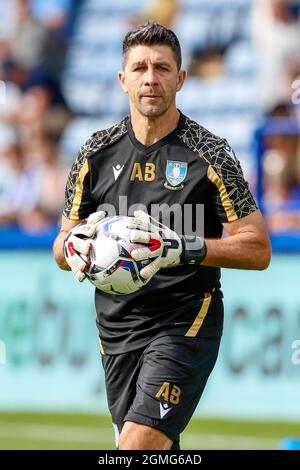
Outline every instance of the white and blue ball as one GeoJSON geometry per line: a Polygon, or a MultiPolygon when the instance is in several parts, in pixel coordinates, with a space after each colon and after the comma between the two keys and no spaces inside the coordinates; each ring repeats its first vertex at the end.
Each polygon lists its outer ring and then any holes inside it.
{"type": "Polygon", "coordinates": [[[121,216],[108,217],[96,224],[96,231],[94,236],[91,240],[90,265],[86,273],[87,277],[96,288],[108,294],[123,295],[132,293],[138,290],[145,285],[145,281],[140,277],[140,271],[147,262],[135,261],[130,255],[131,250],[140,246],[141,244],[131,243],[129,237],[130,230],[127,228],[126,223],[129,217],[121,216]]]}

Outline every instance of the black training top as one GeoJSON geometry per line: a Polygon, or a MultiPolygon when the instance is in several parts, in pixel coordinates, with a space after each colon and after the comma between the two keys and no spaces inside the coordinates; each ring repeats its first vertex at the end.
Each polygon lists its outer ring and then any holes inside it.
{"type": "MultiPolygon", "coordinates": [[[[161,140],[148,147],[140,143],[135,137],[129,116],[109,129],[96,132],[82,147],[71,169],[67,183],[64,213],[65,217],[74,220],[86,219],[90,213],[103,209],[122,215],[132,215],[138,204],[164,223],[166,219],[161,216],[167,207],[171,207],[170,228],[187,233],[199,230],[198,223],[204,209],[204,237],[209,238],[220,238],[222,234],[222,223],[235,221],[254,212],[257,208],[244,177],[239,163],[226,140],[216,136],[181,113],[177,128],[161,140]]],[[[97,323],[100,334],[102,353],[115,354],[137,349],[145,345],[155,336],[170,334],[215,337],[221,334],[223,321],[222,296],[220,289],[220,269],[202,266],[181,265],[160,270],[148,284],[137,292],[123,296],[106,294],[96,290],[97,323]]]]}

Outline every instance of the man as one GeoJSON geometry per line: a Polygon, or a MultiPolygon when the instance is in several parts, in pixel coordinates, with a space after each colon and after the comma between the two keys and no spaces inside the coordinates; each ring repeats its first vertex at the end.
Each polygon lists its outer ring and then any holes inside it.
{"type": "MultiPolygon", "coordinates": [[[[135,211],[130,227],[132,240],[143,244],[145,248],[133,250],[130,254],[136,259],[153,259],[140,273],[148,283],[137,292],[126,296],[109,295],[96,290],[96,305],[102,360],[105,372],[108,403],[115,429],[118,449],[179,449],[179,437],[194,412],[217,357],[222,330],[223,316],[222,293],[220,289],[220,267],[264,270],[270,262],[270,245],[264,222],[245,181],[239,164],[226,141],[214,135],[176,110],[175,97],[183,85],[187,73],[181,69],[181,52],[178,40],[173,32],[155,23],[150,22],[127,34],[123,44],[123,69],[119,74],[120,85],[129,97],[131,115],[109,129],[97,132],[83,146],[71,170],[66,189],[66,199],[61,231],[54,245],[55,260],[62,269],[71,269],[78,280],[84,280],[86,263],[81,255],[88,256],[89,248],[88,238],[94,234],[95,222],[104,217],[103,205],[111,204],[120,213],[121,197],[127,196],[128,207],[141,203],[150,212],[154,204],[176,205],[182,208],[182,219],[188,205],[195,209],[198,204],[204,206],[204,237],[190,233],[176,234],[172,216],[169,227],[161,226],[144,211],[135,211]],[[68,231],[88,217],[87,224],[76,227],[71,235],[68,231]],[[222,224],[229,236],[222,239],[222,224]]],[[[197,221],[193,211],[193,227],[197,221]]]]}

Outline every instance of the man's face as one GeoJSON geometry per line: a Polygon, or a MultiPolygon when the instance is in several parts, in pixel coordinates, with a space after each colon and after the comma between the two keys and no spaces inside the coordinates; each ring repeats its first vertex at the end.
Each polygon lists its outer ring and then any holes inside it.
{"type": "Polygon", "coordinates": [[[123,71],[119,73],[119,80],[122,88],[129,96],[131,107],[133,107],[142,115],[148,117],[157,117],[163,115],[175,101],[176,92],[181,89],[186,75],[185,71],[178,72],[177,65],[172,51],[170,47],[165,45],[155,45],[151,46],[134,46],[128,50],[123,71]]]}

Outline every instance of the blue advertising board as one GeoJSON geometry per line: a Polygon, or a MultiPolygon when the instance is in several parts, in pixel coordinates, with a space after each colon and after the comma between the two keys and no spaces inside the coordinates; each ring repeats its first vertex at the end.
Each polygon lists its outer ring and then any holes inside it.
{"type": "MultiPolygon", "coordinates": [[[[0,300],[0,410],[48,410],[102,412],[107,411],[105,389],[95,318],[93,286],[86,281],[82,284],[77,283],[69,272],[60,271],[55,264],[50,252],[9,252],[1,251],[0,256],[1,273],[0,300]]],[[[300,299],[299,278],[300,256],[275,255],[268,271],[254,272],[235,270],[223,270],[222,283],[225,305],[225,326],[219,358],[197,411],[198,415],[207,416],[238,418],[285,419],[300,420],[299,392],[300,388],[300,299]]]]}

